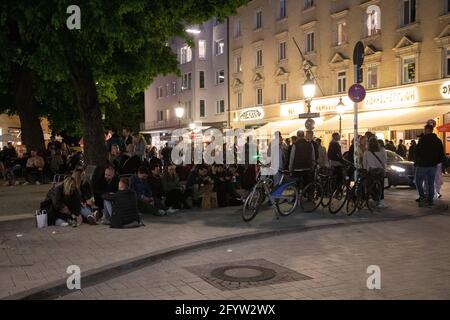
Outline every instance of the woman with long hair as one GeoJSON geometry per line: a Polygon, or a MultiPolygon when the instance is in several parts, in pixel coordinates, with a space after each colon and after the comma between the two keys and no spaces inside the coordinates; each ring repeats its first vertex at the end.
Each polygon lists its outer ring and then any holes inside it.
{"type": "Polygon", "coordinates": [[[363,168],[367,170],[373,174],[374,178],[380,182],[381,188],[381,198],[378,200],[377,205],[378,208],[387,208],[387,206],[384,202],[384,180],[385,170],[387,159],[387,155],[385,149],[380,147],[379,143],[376,137],[371,137],[368,143],[368,149],[364,152],[363,159],[363,168]]]}
{"type": "Polygon", "coordinates": [[[85,171],[83,168],[78,168],[73,172],[72,177],[74,178],[76,186],[81,198],[81,207],[80,212],[85,221],[92,225],[96,225],[97,215],[97,211],[93,212],[92,207],[95,202],[92,185],[90,181],[87,179],[85,171]]]}
{"type": "Polygon", "coordinates": [[[77,186],[77,182],[75,178],[71,176],[69,176],[61,183],[54,186],[47,195],[47,199],[51,200],[53,214],[49,218],[49,225],[54,224],[58,226],[68,226],[70,222],[73,226],[77,226],[82,223],[81,210],[81,197],[77,186]]]}

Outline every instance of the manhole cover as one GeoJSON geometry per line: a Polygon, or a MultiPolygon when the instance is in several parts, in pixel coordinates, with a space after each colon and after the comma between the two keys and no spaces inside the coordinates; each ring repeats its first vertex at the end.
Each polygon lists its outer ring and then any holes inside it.
{"type": "Polygon", "coordinates": [[[216,264],[208,264],[188,267],[184,268],[195,274],[208,283],[221,290],[235,290],[254,287],[265,286],[279,283],[306,280],[312,279],[308,276],[295,271],[263,259],[255,259],[249,260],[231,262],[216,264]]]}
{"type": "Polygon", "coordinates": [[[211,276],[225,281],[236,282],[251,282],[264,281],[269,280],[275,277],[276,273],[274,270],[258,266],[242,265],[244,266],[228,266],[217,268],[211,271],[211,276]]]}

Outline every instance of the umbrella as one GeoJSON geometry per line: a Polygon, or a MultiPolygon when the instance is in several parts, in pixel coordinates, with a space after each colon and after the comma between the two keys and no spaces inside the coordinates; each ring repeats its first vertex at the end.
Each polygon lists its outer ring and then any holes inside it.
{"type": "Polygon", "coordinates": [[[450,123],[446,123],[448,124],[445,124],[441,126],[437,127],[438,131],[441,132],[450,132],[450,123]]]}

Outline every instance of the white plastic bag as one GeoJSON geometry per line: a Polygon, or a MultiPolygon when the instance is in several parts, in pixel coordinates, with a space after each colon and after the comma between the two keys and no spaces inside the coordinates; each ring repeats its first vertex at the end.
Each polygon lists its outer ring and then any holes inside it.
{"type": "Polygon", "coordinates": [[[47,214],[46,210],[37,210],[36,213],[36,218],[37,228],[44,228],[48,226],[48,221],[47,214]]]}

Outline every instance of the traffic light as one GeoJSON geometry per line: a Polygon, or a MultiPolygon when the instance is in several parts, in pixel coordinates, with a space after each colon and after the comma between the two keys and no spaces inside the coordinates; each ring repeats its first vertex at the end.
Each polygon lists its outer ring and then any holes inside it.
{"type": "Polygon", "coordinates": [[[357,76],[356,83],[361,84],[359,83],[363,83],[363,70],[361,67],[357,69],[357,76]]]}

